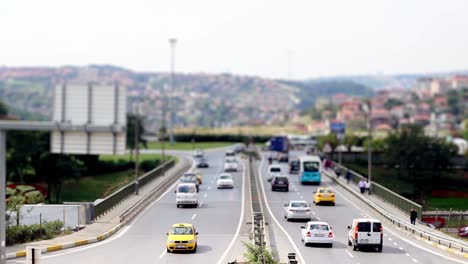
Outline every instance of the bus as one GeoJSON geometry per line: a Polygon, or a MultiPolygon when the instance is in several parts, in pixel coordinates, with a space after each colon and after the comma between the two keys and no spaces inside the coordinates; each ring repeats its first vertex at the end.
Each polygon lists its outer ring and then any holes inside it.
{"type": "Polygon", "coordinates": [[[316,156],[303,156],[299,158],[300,168],[299,172],[301,185],[302,184],[304,184],[308,183],[320,185],[321,181],[321,161],[320,157],[316,156]]]}

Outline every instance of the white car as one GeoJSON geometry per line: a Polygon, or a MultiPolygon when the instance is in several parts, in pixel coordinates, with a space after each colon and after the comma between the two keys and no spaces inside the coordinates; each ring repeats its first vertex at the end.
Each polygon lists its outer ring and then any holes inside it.
{"type": "Polygon", "coordinates": [[[272,178],[273,179],[274,176],[281,176],[282,172],[282,169],[280,165],[274,164],[273,165],[269,165],[268,170],[268,179],[270,182],[272,178]]]}
{"type": "Polygon", "coordinates": [[[226,160],[224,164],[224,171],[227,172],[234,171],[232,172],[237,172],[238,170],[238,165],[237,161],[230,161],[226,160]]]}
{"type": "Polygon", "coordinates": [[[233,188],[233,178],[231,174],[230,174],[222,173],[224,174],[220,174],[217,178],[217,187],[218,189],[225,188],[233,188]]]}
{"type": "Polygon", "coordinates": [[[236,153],[235,153],[234,149],[228,149],[225,153],[226,156],[235,156],[236,153]]]}
{"type": "Polygon", "coordinates": [[[200,149],[197,149],[193,151],[193,157],[197,158],[201,158],[204,157],[204,151],[200,149]]]}
{"type": "Polygon", "coordinates": [[[284,211],[284,216],[287,220],[288,221],[291,219],[306,219],[310,221],[311,219],[311,210],[309,205],[306,201],[302,200],[294,200],[296,201],[291,201],[285,204],[284,211]]]}
{"type": "Polygon", "coordinates": [[[382,224],[379,220],[375,219],[359,218],[361,219],[354,219],[352,226],[348,226],[349,231],[348,234],[348,245],[353,247],[353,250],[358,250],[365,247],[371,248],[375,248],[378,252],[382,252],[383,246],[383,229],[382,224]]]}
{"type": "Polygon", "coordinates": [[[195,207],[199,206],[198,205],[198,198],[196,185],[193,183],[179,183],[175,191],[176,195],[176,203],[178,208],[181,206],[189,205],[195,207]]]}
{"type": "Polygon", "coordinates": [[[327,222],[313,221],[309,221],[306,225],[301,227],[301,239],[305,246],[313,243],[318,244],[325,244],[330,248],[333,246],[334,238],[335,237],[330,226],[327,222]]]}

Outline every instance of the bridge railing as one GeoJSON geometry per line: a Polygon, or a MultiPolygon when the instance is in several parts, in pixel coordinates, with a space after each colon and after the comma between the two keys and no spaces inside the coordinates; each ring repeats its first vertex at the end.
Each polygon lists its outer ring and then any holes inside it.
{"type": "MultiPolygon", "coordinates": [[[[372,194],[378,196],[387,202],[391,204],[401,210],[404,214],[408,214],[413,207],[417,212],[420,220],[422,216],[423,207],[419,204],[412,201],[402,196],[379,184],[375,182],[371,182],[371,190],[372,194]]],[[[366,177],[337,163],[334,163],[342,170],[342,176],[345,177],[348,169],[352,176],[350,181],[357,185],[359,181],[367,179],[366,177]]]]}

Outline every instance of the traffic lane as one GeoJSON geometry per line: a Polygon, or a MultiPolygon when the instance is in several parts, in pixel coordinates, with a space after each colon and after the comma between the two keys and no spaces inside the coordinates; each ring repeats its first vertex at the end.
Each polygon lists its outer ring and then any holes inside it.
{"type": "Polygon", "coordinates": [[[201,206],[195,210],[188,209],[194,213],[191,218],[199,233],[197,254],[192,254],[188,259],[186,254],[173,253],[167,254],[161,253],[162,257],[163,263],[181,263],[189,261],[195,263],[216,263],[221,257],[236,232],[241,212],[243,179],[244,171],[242,170],[232,173],[234,180],[234,189],[217,189],[215,180],[209,177],[204,183],[208,191],[202,194],[200,198],[201,206]]]}
{"type": "MultiPolygon", "coordinates": [[[[449,254],[449,253],[443,251],[429,246],[403,234],[391,224],[387,225],[384,224],[384,247],[383,252],[387,252],[390,251],[395,253],[398,252],[414,263],[466,263],[466,260],[449,254]]],[[[369,217],[379,219],[382,217],[372,209],[369,209],[362,201],[327,177],[323,177],[324,184],[326,184],[335,190],[339,198],[346,200],[349,205],[359,210],[361,217],[369,217]]],[[[355,254],[361,254],[358,250],[355,254]]]]}
{"type": "MultiPolygon", "coordinates": [[[[112,240],[106,240],[83,250],[75,251],[75,249],[70,249],[68,254],[60,254],[54,257],[48,257],[44,259],[44,263],[83,263],[83,259],[92,262],[97,262],[102,260],[102,262],[123,263],[135,262],[146,263],[149,261],[154,262],[154,256],[156,249],[165,250],[166,233],[171,225],[177,222],[192,222],[193,211],[197,208],[176,208],[175,199],[175,194],[170,190],[166,195],[162,196],[160,200],[151,206],[132,222],[123,236],[118,239],[112,240]]],[[[214,179],[222,163],[222,159],[219,154],[212,168],[206,170],[205,175],[205,179],[209,180],[214,179]]],[[[200,191],[200,195],[211,192],[202,187],[200,191]]]]}
{"type": "MultiPolygon", "coordinates": [[[[290,175],[291,184],[289,193],[283,192],[272,192],[266,187],[267,196],[270,204],[274,204],[272,210],[278,219],[284,217],[284,203],[290,200],[307,200],[312,206],[313,220],[326,221],[334,228],[335,240],[333,249],[316,247],[304,249],[301,252],[306,259],[317,258],[317,255],[320,260],[325,259],[340,261],[346,259],[349,261],[357,261],[360,263],[375,263],[376,260],[379,263],[389,263],[395,260],[405,263],[414,263],[413,258],[408,258],[407,253],[403,251],[391,244],[388,245],[384,243],[384,252],[376,254],[370,257],[368,254],[372,254],[372,251],[364,251],[353,252],[347,245],[347,235],[348,233],[347,226],[351,225],[353,219],[364,217],[361,212],[344,200],[337,199],[336,206],[314,206],[312,203],[312,194],[319,186],[302,185],[299,180],[299,175],[290,175]]],[[[301,241],[300,227],[304,223],[292,223],[284,220],[284,227],[295,241],[301,241]]],[[[267,182],[266,177],[263,177],[265,185],[267,182]]],[[[287,168],[284,164],[282,168],[287,168]]],[[[298,245],[300,249],[302,245],[298,245]]],[[[267,173],[265,168],[264,173],[267,173]]]]}
{"type": "MultiPolygon", "coordinates": [[[[301,241],[301,226],[305,226],[306,221],[287,221],[284,217],[284,204],[291,200],[306,200],[312,207],[312,200],[301,192],[295,191],[292,185],[290,187],[289,192],[271,191],[271,184],[268,180],[267,171],[268,164],[264,163],[261,172],[261,177],[268,203],[273,214],[290,236],[291,236],[307,263],[315,262],[332,263],[353,263],[343,250],[345,246],[344,242],[335,240],[333,248],[327,248],[323,245],[305,247],[301,241]]],[[[312,220],[319,220],[317,215],[312,215],[312,220]]],[[[294,180],[291,176],[291,180],[294,181],[294,180]]]]}

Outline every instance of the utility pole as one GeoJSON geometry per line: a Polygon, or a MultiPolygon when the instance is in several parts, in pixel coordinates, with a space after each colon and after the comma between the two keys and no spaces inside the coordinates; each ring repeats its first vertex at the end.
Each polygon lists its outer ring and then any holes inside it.
{"type": "MultiPolygon", "coordinates": [[[[173,94],[174,92],[174,82],[175,54],[175,46],[177,42],[177,38],[170,38],[169,41],[171,50],[170,63],[170,90],[173,94]]],[[[172,144],[175,142],[173,133],[174,117],[174,110],[170,98],[168,99],[169,117],[168,128],[169,132],[170,142],[172,144]]]]}
{"type": "Polygon", "coordinates": [[[139,112],[138,105],[136,105],[135,114],[135,123],[134,132],[135,136],[134,136],[135,156],[135,194],[138,195],[139,193],[139,145],[139,112]]]}

